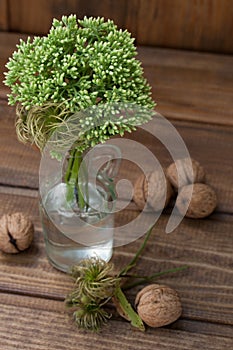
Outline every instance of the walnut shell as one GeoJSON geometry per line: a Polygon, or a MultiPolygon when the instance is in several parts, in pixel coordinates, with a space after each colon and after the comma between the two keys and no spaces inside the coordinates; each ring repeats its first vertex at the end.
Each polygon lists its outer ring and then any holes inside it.
{"type": "Polygon", "coordinates": [[[182,312],[182,308],[179,296],[176,290],[164,285],[152,284],[142,289],[137,295],[135,300],[135,304],[137,308],[137,311],[142,320],[148,325],[152,327],[161,327],[169,324],[177,320],[180,316],[182,312]]]}
{"type": "Polygon", "coordinates": [[[150,207],[154,209],[155,211],[159,211],[165,208],[169,202],[173,193],[171,185],[164,174],[161,172],[156,170],[145,175],[145,174],[140,175],[134,185],[134,194],[133,199],[136,204],[141,211],[146,205],[146,208],[150,207]]]}
{"type": "Polygon", "coordinates": [[[176,204],[178,209],[181,214],[187,217],[192,218],[202,218],[206,217],[212,213],[215,209],[217,205],[217,198],[215,193],[213,189],[209,186],[205,184],[197,183],[196,184],[184,186],[180,191],[177,198],[176,204]],[[191,200],[187,212],[185,213],[186,204],[191,195],[191,200]]]}
{"type": "Polygon", "coordinates": [[[140,210],[143,210],[144,206],[146,205],[147,197],[145,193],[144,189],[146,178],[147,177],[143,174],[141,174],[137,179],[134,184],[134,190],[133,199],[135,203],[140,210]]]}
{"type": "Polygon", "coordinates": [[[4,214],[0,220],[0,250],[6,253],[18,253],[28,248],[32,242],[34,233],[34,228],[32,223],[28,217],[22,213],[15,213],[11,214],[4,214]]]}
{"type": "Polygon", "coordinates": [[[200,163],[193,159],[187,158],[182,159],[178,160],[170,165],[166,170],[166,175],[172,185],[177,189],[180,187],[193,183],[201,183],[205,181],[205,173],[204,169],[200,164],[200,163]],[[178,186],[178,180],[177,169],[178,168],[179,177],[180,181],[180,183],[178,186]],[[193,177],[191,172],[190,159],[191,161],[193,172],[193,177]]]}

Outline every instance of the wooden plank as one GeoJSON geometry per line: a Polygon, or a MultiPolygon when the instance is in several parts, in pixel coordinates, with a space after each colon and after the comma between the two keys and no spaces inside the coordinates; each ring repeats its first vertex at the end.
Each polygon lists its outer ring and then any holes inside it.
{"type": "Polygon", "coordinates": [[[7,107],[5,103],[1,103],[0,106],[1,131],[0,132],[0,184],[15,186],[25,187],[30,188],[38,188],[38,174],[39,168],[40,152],[35,150],[30,146],[26,146],[19,142],[16,136],[14,123],[15,117],[15,113],[14,108],[7,107]]]}
{"type": "Polygon", "coordinates": [[[0,3],[0,31],[7,31],[8,29],[8,24],[9,26],[8,19],[8,4],[7,0],[1,0],[0,3]]]}
{"type": "Polygon", "coordinates": [[[218,0],[193,1],[179,0],[174,1],[170,0],[122,0],[114,1],[106,0],[97,3],[95,0],[66,0],[65,2],[60,0],[41,0],[39,3],[35,0],[9,0],[9,5],[10,21],[9,26],[11,31],[30,33],[45,34],[49,30],[51,23],[53,17],[59,18],[65,14],[76,13],[81,19],[84,15],[91,16],[102,16],[113,19],[119,27],[128,29],[137,39],[138,44],[164,47],[210,51],[222,53],[232,53],[233,49],[231,35],[233,28],[232,20],[233,12],[232,0],[221,0],[221,4],[218,0]]]}
{"type": "Polygon", "coordinates": [[[107,19],[113,19],[120,28],[129,28],[134,35],[136,31],[137,10],[138,0],[133,0],[129,1],[123,0],[114,1],[108,0],[97,2],[94,0],[84,1],[86,0],[66,0],[65,2],[62,0],[41,0],[40,2],[33,0],[20,0],[16,2],[13,0],[9,0],[10,22],[10,30],[16,32],[38,34],[47,34],[51,26],[53,17],[60,19],[63,15],[76,14],[78,18],[83,18],[84,16],[93,17],[104,17],[107,19]]]}
{"type": "MultiPolygon", "coordinates": [[[[167,284],[179,291],[183,306],[183,317],[187,319],[213,322],[218,323],[233,325],[233,275],[232,266],[233,262],[232,249],[233,240],[232,231],[232,216],[215,214],[210,219],[198,220],[185,219],[175,231],[169,235],[164,233],[168,215],[163,215],[157,223],[150,241],[136,269],[139,274],[150,274],[174,267],[189,265],[188,270],[159,278],[158,282],[167,284]]],[[[41,297],[52,299],[63,300],[65,296],[72,288],[72,283],[70,277],[63,273],[56,270],[47,261],[38,212],[38,202],[37,198],[23,196],[0,194],[0,216],[7,212],[24,211],[34,222],[36,231],[32,246],[25,252],[15,255],[0,254],[0,291],[41,297]]],[[[141,243],[142,238],[130,244],[122,247],[115,248],[112,260],[118,271],[131,259],[141,243]]],[[[117,225],[123,225],[132,220],[139,214],[135,211],[125,210],[116,216],[117,225]]],[[[128,296],[133,303],[138,287],[133,290],[128,291],[128,296]]]]}
{"type": "Polygon", "coordinates": [[[148,328],[145,333],[135,332],[126,321],[117,321],[113,319],[106,325],[100,333],[89,333],[77,330],[75,326],[68,320],[64,312],[64,307],[62,303],[43,299],[1,294],[1,312],[0,335],[1,344],[4,350],[11,350],[23,345],[24,350],[47,350],[48,348],[52,350],[68,350],[77,347],[81,350],[92,349],[94,343],[96,349],[119,349],[124,343],[124,349],[151,349],[151,347],[163,350],[171,349],[176,350],[196,349],[202,347],[211,350],[215,350],[230,349],[233,344],[233,339],[225,336],[211,335],[175,330],[169,327],[157,329],[148,328]]]}
{"type": "Polygon", "coordinates": [[[7,194],[7,195],[11,194],[23,197],[27,197],[38,198],[38,191],[34,189],[30,189],[23,187],[23,188],[7,186],[1,186],[0,184],[0,194],[7,194]]]}
{"type": "Polygon", "coordinates": [[[166,117],[173,119],[195,121],[233,126],[233,101],[232,97],[233,93],[233,56],[228,56],[196,53],[185,51],[172,50],[143,47],[138,47],[139,54],[138,58],[142,61],[146,77],[151,85],[154,100],[158,103],[156,110],[166,117]]]}
{"type": "Polygon", "coordinates": [[[233,4],[232,0],[204,0],[193,1],[179,0],[140,0],[140,4],[138,12],[138,27],[137,36],[139,44],[161,47],[166,47],[184,49],[190,49],[200,51],[209,51],[223,53],[233,53],[233,48],[232,41],[229,34],[233,32],[233,24],[232,20],[233,14],[233,4]]]}
{"type": "MultiPolygon", "coordinates": [[[[49,9],[52,1],[47,1],[43,0],[39,2],[34,0],[31,1],[27,0],[13,1],[15,0],[9,0],[9,6],[10,20],[9,24],[10,30],[14,32],[25,33],[42,34],[46,32],[47,33],[50,27],[51,23],[50,13],[49,9]]],[[[57,1],[57,8],[59,8],[61,4],[61,1],[59,1],[59,5],[57,1]]]]}
{"type": "Polygon", "coordinates": [[[183,319],[179,319],[173,324],[169,326],[169,328],[178,330],[183,331],[187,331],[193,333],[206,334],[219,336],[223,336],[231,338],[233,337],[232,326],[230,326],[219,324],[210,323],[197,321],[193,321],[183,319]]]}

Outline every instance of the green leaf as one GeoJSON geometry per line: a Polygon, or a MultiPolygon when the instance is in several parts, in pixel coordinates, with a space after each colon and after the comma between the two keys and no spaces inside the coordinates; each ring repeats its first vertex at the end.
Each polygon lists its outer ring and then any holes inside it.
{"type": "Polygon", "coordinates": [[[140,330],[141,331],[145,331],[145,328],[142,320],[138,314],[134,311],[131,305],[126,298],[125,294],[124,294],[119,285],[118,285],[115,291],[114,296],[115,300],[113,299],[114,302],[120,315],[130,321],[132,326],[140,330]]]}

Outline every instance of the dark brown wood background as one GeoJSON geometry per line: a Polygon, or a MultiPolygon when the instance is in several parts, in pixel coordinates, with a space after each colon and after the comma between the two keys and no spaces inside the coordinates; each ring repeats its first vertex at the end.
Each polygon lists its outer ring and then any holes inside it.
{"type": "Polygon", "coordinates": [[[132,32],[133,36],[137,38],[137,44],[180,49],[189,49],[199,51],[205,51],[223,53],[233,53],[233,42],[232,38],[233,28],[233,0],[100,0],[12,0],[0,0],[0,31],[5,31],[22,33],[43,34],[48,32],[53,17],[59,18],[65,14],[76,13],[80,19],[85,15],[90,16],[102,16],[113,19],[119,27],[126,28],[132,32]]]}

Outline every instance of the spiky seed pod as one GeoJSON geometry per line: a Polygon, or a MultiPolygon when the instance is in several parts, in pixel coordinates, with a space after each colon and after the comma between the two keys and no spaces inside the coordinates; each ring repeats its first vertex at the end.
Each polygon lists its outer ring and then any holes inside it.
{"type": "Polygon", "coordinates": [[[100,329],[107,321],[111,316],[111,315],[106,312],[100,305],[94,302],[90,302],[89,304],[80,304],[77,309],[73,314],[75,322],[78,327],[79,328],[96,332],[98,332],[100,329]]]}
{"type": "Polygon", "coordinates": [[[74,291],[69,294],[66,299],[66,306],[76,310],[73,313],[75,321],[78,327],[81,328],[94,331],[98,331],[107,321],[111,316],[108,312],[103,309],[103,307],[109,299],[113,296],[120,278],[113,275],[113,264],[104,261],[104,260],[97,258],[89,258],[81,261],[79,264],[72,267],[71,274],[75,282],[75,286],[74,291]]]}
{"type": "Polygon", "coordinates": [[[101,259],[97,258],[90,258],[82,260],[78,265],[73,266],[71,273],[75,281],[76,286],[78,287],[76,291],[77,295],[77,298],[81,297],[84,295],[91,300],[106,299],[112,296],[117,284],[120,280],[119,278],[113,275],[113,264],[109,263],[101,259]]]}

